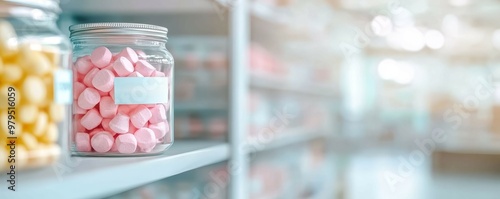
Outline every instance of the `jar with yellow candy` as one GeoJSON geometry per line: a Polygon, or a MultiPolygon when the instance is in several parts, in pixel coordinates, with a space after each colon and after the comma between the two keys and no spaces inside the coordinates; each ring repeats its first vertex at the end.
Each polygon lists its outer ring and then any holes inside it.
{"type": "Polygon", "coordinates": [[[59,135],[69,130],[69,113],[67,104],[72,102],[71,77],[72,73],[68,70],[69,60],[69,43],[66,38],[57,27],[56,22],[60,9],[57,0],[0,0],[0,145],[0,170],[11,170],[13,166],[17,169],[33,168],[51,164],[57,160],[61,152],[59,135]]]}

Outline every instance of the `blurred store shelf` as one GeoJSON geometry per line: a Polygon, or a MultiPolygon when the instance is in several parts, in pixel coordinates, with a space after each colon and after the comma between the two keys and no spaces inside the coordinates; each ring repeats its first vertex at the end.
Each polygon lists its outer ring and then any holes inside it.
{"type": "Polygon", "coordinates": [[[61,163],[55,165],[44,169],[38,170],[19,172],[18,179],[19,191],[15,192],[9,192],[5,195],[0,192],[0,194],[6,198],[98,198],[117,193],[148,183],[156,181],[191,170],[226,160],[229,158],[229,144],[221,142],[205,141],[178,141],[164,154],[159,156],[143,157],[113,158],[92,157],[78,158],[68,164],[61,160],[61,163]],[[73,194],[78,193],[78,196],[73,194]]]}
{"type": "Polygon", "coordinates": [[[218,111],[227,110],[227,106],[226,105],[221,103],[215,104],[193,103],[176,103],[175,106],[175,111],[189,112],[200,111],[218,111]]]}
{"type": "Polygon", "coordinates": [[[152,14],[157,13],[159,14],[167,12],[172,13],[190,13],[211,12],[215,11],[217,6],[230,6],[230,0],[148,0],[146,4],[144,1],[128,0],[108,0],[104,1],[98,0],[62,0],[61,5],[62,9],[66,12],[74,14],[83,14],[87,15],[94,14],[152,14]]]}
{"type": "Polygon", "coordinates": [[[500,155],[500,146],[499,144],[500,136],[496,135],[486,135],[481,136],[481,140],[476,139],[479,137],[469,137],[469,138],[462,136],[457,136],[452,140],[446,142],[437,146],[437,152],[442,152],[462,154],[495,155],[500,155]]]}
{"type": "Polygon", "coordinates": [[[251,146],[256,146],[254,147],[248,147],[250,148],[249,152],[251,153],[262,152],[270,150],[277,149],[285,147],[296,144],[304,144],[317,139],[323,138],[327,138],[334,133],[325,130],[315,129],[299,128],[295,128],[297,129],[285,130],[277,135],[270,141],[261,141],[257,138],[251,138],[247,143],[251,146]]]}
{"type": "Polygon", "coordinates": [[[259,89],[264,89],[282,91],[301,94],[308,95],[327,97],[336,97],[336,92],[335,94],[334,88],[326,85],[322,85],[306,83],[299,83],[282,80],[264,77],[260,77],[253,75],[250,79],[250,83],[251,87],[259,89]]]}

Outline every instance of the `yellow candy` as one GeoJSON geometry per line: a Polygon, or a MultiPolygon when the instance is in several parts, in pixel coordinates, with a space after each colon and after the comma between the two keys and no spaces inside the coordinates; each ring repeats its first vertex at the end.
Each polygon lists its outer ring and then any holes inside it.
{"type": "Polygon", "coordinates": [[[49,106],[53,101],[54,90],[53,83],[53,74],[48,74],[43,77],[44,84],[45,83],[47,95],[46,96],[46,100],[39,105],[42,107],[49,107],[49,106]]]}
{"type": "Polygon", "coordinates": [[[3,70],[1,74],[1,82],[4,83],[15,83],[22,79],[23,75],[23,71],[22,70],[19,66],[12,64],[4,64],[3,70]]]}
{"type": "Polygon", "coordinates": [[[16,53],[17,53],[17,36],[14,29],[10,23],[6,21],[0,20],[0,56],[3,57],[9,57],[16,53]]]}
{"type": "Polygon", "coordinates": [[[46,130],[48,123],[48,117],[46,113],[44,112],[39,112],[38,117],[34,124],[30,126],[31,128],[27,129],[31,132],[36,136],[39,137],[43,135],[45,130],[46,130]]]}
{"type": "Polygon", "coordinates": [[[47,127],[47,128],[44,135],[40,137],[41,141],[42,141],[46,143],[53,143],[57,141],[58,133],[58,129],[56,124],[54,123],[50,123],[47,127]]]}
{"type": "Polygon", "coordinates": [[[3,61],[0,57],[0,73],[2,73],[3,69],[3,65],[4,65],[3,61]]]}
{"type": "Polygon", "coordinates": [[[20,138],[17,139],[29,150],[33,150],[37,148],[38,143],[36,137],[34,137],[31,133],[27,132],[24,132],[20,138]]]}
{"type": "Polygon", "coordinates": [[[53,122],[61,122],[63,120],[64,116],[64,110],[65,112],[64,106],[57,104],[51,104],[49,107],[49,112],[50,120],[53,122]]]}
{"type": "Polygon", "coordinates": [[[19,60],[18,60],[20,65],[24,70],[27,73],[35,75],[44,75],[48,73],[52,70],[52,66],[50,62],[46,56],[39,51],[32,50],[30,45],[22,45],[21,47],[21,51],[19,60]]]}
{"type": "Polygon", "coordinates": [[[56,67],[60,65],[60,54],[57,49],[49,49],[51,50],[46,49],[48,50],[43,50],[42,52],[45,56],[51,63],[53,69],[58,68],[56,67]]]}
{"type": "Polygon", "coordinates": [[[47,90],[45,85],[44,83],[39,77],[35,76],[28,76],[24,81],[22,84],[21,89],[21,93],[26,101],[35,104],[42,104],[45,99],[47,94],[47,90]]]}
{"type": "Polygon", "coordinates": [[[20,106],[19,105],[18,112],[18,118],[17,116],[18,121],[19,121],[25,124],[31,124],[36,120],[39,111],[37,106],[30,104],[25,104],[20,106]]]}

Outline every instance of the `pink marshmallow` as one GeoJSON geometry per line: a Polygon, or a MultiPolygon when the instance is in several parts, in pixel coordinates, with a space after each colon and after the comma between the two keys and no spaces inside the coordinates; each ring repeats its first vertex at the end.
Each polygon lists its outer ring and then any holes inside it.
{"type": "Polygon", "coordinates": [[[99,106],[100,113],[103,118],[112,118],[117,114],[118,106],[119,105],[116,105],[111,97],[106,96],[101,99],[99,106]]]}
{"type": "Polygon", "coordinates": [[[116,73],[121,77],[125,77],[130,74],[134,71],[134,66],[127,58],[121,57],[115,61],[113,65],[113,68],[116,73]]]}
{"type": "Polygon", "coordinates": [[[93,87],[92,83],[92,79],[93,80],[95,76],[100,70],[96,68],[94,68],[88,72],[85,76],[83,80],[84,85],[86,85],[88,87],[93,87]]]}
{"type": "Polygon", "coordinates": [[[109,92],[105,92],[98,90],[97,90],[99,94],[101,97],[101,98],[107,96],[109,96],[109,92]]]}
{"type": "Polygon", "coordinates": [[[130,121],[129,126],[129,133],[133,133],[132,134],[136,132],[138,129],[139,128],[136,128],[130,121]]]}
{"type": "Polygon", "coordinates": [[[151,76],[156,77],[166,77],[165,73],[158,71],[154,71],[151,76]]]}
{"type": "Polygon", "coordinates": [[[129,153],[133,153],[136,151],[137,145],[137,141],[134,135],[132,134],[121,134],[123,135],[118,135],[118,136],[115,141],[116,149],[117,147],[118,152],[127,154],[129,153]]]}
{"type": "Polygon", "coordinates": [[[99,68],[103,68],[109,64],[110,64],[112,58],[112,54],[108,48],[102,46],[97,48],[91,53],[90,58],[91,62],[97,67],[99,68]]]}
{"type": "Polygon", "coordinates": [[[108,132],[104,131],[103,131],[96,133],[91,139],[91,145],[93,149],[97,152],[102,153],[108,152],[112,147],[114,143],[114,139],[112,135],[108,132]]]}
{"type": "Polygon", "coordinates": [[[152,112],[152,116],[149,120],[149,122],[155,124],[155,123],[159,123],[165,121],[166,121],[167,117],[165,109],[163,105],[161,104],[157,105],[156,105],[152,108],[150,108],[151,114],[152,112]]]}
{"type": "Polygon", "coordinates": [[[138,72],[134,72],[129,75],[127,76],[130,77],[145,77],[143,75],[138,72]]]}
{"type": "Polygon", "coordinates": [[[130,62],[135,63],[138,61],[138,57],[137,53],[131,48],[127,47],[121,51],[117,56],[118,57],[122,57],[127,58],[130,62]]]}
{"type": "Polygon", "coordinates": [[[154,132],[156,139],[160,139],[164,137],[169,131],[169,126],[167,122],[161,122],[159,123],[155,124],[151,124],[150,123],[149,128],[154,132]]]}
{"type": "Polygon", "coordinates": [[[111,148],[109,152],[118,152],[117,146],[116,143],[116,139],[115,137],[115,142],[111,148]]]}
{"type": "Polygon", "coordinates": [[[140,128],[134,133],[135,139],[136,137],[138,147],[141,152],[150,152],[156,145],[156,138],[153,131],[151,129],[147,128],[140,128]]]}
{"type": "Polygon", "coordinates": [[[104,69],[97,72],[92,80],[92,85],[97,89],[103,92],[108,92],[112,90],[114,86],[114,80],[115,76],[111,71],[104,69]]]}
{"type": "Polygon", "coordinates": [[[136,52],[138,56],[139,59],[145,60],[147,57],[146,53],[144,51],[140,50],[136,50],[136,52]]]}
{"type": "Polygon", "coordinates": [[[89,134],[80,132],[77,132],[75,136],[75,142],[77,151],[84,152],[90,152],[92,149],[90,143],[90,138],[89,134]]]}
{"type": "Polygon", "coordinates": [[[109,123],[109,127],[115,132],[121,134],[127,133],[129,130],[129,123],[130,119],[129,116],[121,113],[118,113],[109,123]]]}
{"type": "Polygon", "coordinates": [[[91,109],[82,117],[81,122],[82,126],[86,128],[87,130],[91,130],[95,128],[100,125],[101,121],[102,121],[102,117],[101,117],[96,109],[91,109]]]}
{"type": "Polygon", "coordinates": [[[139,72],[140,73],[144,76],[146,77],[150,77],[152,73],[156,70],[151,64],[144,60],[140,60],[136,63],[135,67],[135,71],[139,72]]]}
{"type": "Polygon", "coordinates": [[[86,88],[80,95],[78,98],[78,99],[77,103],[80,108],[86,109],[90,109],[100,102],[100,96],[99,92],[95,89],[91,88],[86,88]]]}
{"type": "Polygon", "coordinates": [[[74,65],[79,74],[86,74],[94,67],[89,57],[90,56],[86,56],[78,58],[74,65]]]}
{"type": "Polygon", "coordinates": [[[84,116],[82,115],[75,115],[75,117],[73,123],[75,126],[77,132],[86,132],[85,126],[84,128],[81,124],[81,118],[84,116]]]}
{"type": "Polygon", "coordinates": [[[93,130],[89,133],[89,135],[91,138],[96,134],[105,130],[102,128],[97,128],[93,130]]]}
{"type": "Polygon", "coordinates": [[[130,113],[130,118],[131,122],[136,128],[140,128],[145,126],[145,125],[149,120],[152,116],[152,114],[150,110],[146,107],[142,105],[140,105],[132,111],[130,113]]]}
{"type": "Polygon", "coordinates": [[[111,120],[112,119],[106,118],[104,118],[101,123],[102,126],[105,131],[111,132],[112,130],[109,125],[109,124],[111,120]]]}
{"type": "Polygon", "coordinates": [[[83,91],[86,87],[85,85],[79,82],[74,82],[73,85],[73,98],[76,99],[79,97],[79,96],[83,91]]]}
{"type": "Polygon", "coordinates": [[[108,93],[109,95],[113,100],[114,101],[115,100],[114,97],[114,89],[113,89],[108,93]]]}
{"type": "Polygon", "coordinates": [[[80,107],[76,104],[73,104],[73,114],[78,115],[82,115],[87,113],[87,110],[80,107]]]}
{"type": "Polygon", "coordinates": [[[131,105],[119,105],[118,109],[118,113],[120,113],[128,115],[132,110],[133,109],[131,105]]]}
{"type": "Polygon", "coordinates": [[[85,75],[83,74],[78,73],[76,74],[77,82],[83,83],[83,82],[85,75]]]}

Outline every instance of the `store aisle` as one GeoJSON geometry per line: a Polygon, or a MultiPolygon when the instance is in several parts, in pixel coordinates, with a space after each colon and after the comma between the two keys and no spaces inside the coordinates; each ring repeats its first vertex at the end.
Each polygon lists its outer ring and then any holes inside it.
{"type": "Polygon", "coordinates": [[[352,155],[348,161],[344,175],[344,185],[345,189],[343,194],[345,199],[417,199],[496,199],[500,197],[500,175],[496,174],[433,173],[429,159],[419,166],[415,166],[411,173],[406,177],[402,177],[399,182],[394,185],[392,189],[387,180],[392,173],[396,175],[401,164],[400,158],[408,158],[409,153],[379,152],[372,152],[368,153],[360,153],[352,155]]]}

